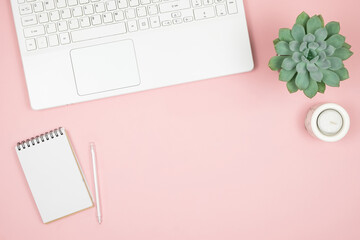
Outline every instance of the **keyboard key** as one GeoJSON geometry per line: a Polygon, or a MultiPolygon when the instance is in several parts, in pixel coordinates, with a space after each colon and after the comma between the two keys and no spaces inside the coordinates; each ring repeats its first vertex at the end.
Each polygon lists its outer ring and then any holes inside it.
{"type": "Polygon", "coordinates": [[[72,14],[74,17],[78,17],[83,15],[82,10],[82,8],[81,7],[77,7],[72,10],[72,14]]]}
{"type": "Polygon", "coordinates": [[[183,18],[184,22],[189,22],[193,21],[193,17],[192,16],[188,16],[183,18]]]}
{"type": "Polygon", "coordinates": [[[67,22],[65,21],[60,21],[62,22],[58,22],[57,25],[58,29],[60,32],[68,30],[67,22]]]}
{"type": "Polygon", "coordinates": [[[100,25],[102,23],[101,16],[99,15],[95,15],[90,17],[91,19],[92,25],[96,26],[94,25],[100,25]]]}
{"type": "Polygon", "coordinates": [[[104,3],[100,3],[102,2],[98,3],[93,6],[95,6],[95,10],[98,14],[99,13],[105,12],[105,7],[104,3]]]}
{"type": "Polygon", "coordinates": [[[49,13],[50,15],[50,19],[51,21],[55,21],[60,20],[60,16],[58,11],[54,11],[49,13]]]}
{"type": "Polygon", "coordinates": [[[46,0],[44,1],[45,7],[46,10],[51,10],[55,9],[55,7],[54,0],[46,0]]]}
{"type": "Polygon", "coordinates": [[[150,17],[150,25],[153,29],[154,28],[160,27],[160,21],[158,16],[153,16],[155,17],[150,17]]]}
{"type": "Polygon", "coordinates": [[[51,47],[58,46],[59,44],[58,36],[56,35],[50,35],[48,38],[49,46],[51,47]]]}
{"type": "Polygon", "coordinates": [[[143,17],[147,15],[146,11],[146,7],[138,7],[137,9],[137,13],[138,17],[143,17]]]}
{"type": "Polygon", "coordinates": [[[35,39],[29,39],[27,40],[26,41],[26,47],[28,51],[36,50],[36,46],[35,39]]]}
{"type": "Polygon", "coordinates": [[[172,14],[171,12],[171,17],[174,18],[182,17],[181,16],[181,12],[173,12],[172,14]]]}
{"type": "Polygon", "coordinates": [[[130,7],[134,7],[139,5],[139,0],[129,0],[129,5],[130,7]]]}
{"type": "Polygon", "coordinates": [[[66,19],[71,18],[71,14],[70,9],[67,8],[65,9],[60,10],[60,14],[62,19],[66,19]]]}
{"type": "Polygon", "coordinates": [[[168,26],[172,24],[170,20],[165,20],[167,21],[163,21],[162,24],[164,26],[168,26]]]}
{"type": "Polygon", "coordinates": [[[202,4],[201,0],[192,0],[192,5],[195,7],[200,7],[202,4]]]}
{"type": "Polygon", "coordinates": [[[227,2],[228,10],[229,14],[236,14],[238,12],[236,2],[236,0],[227,0],[227,2]]]}
{"type": "Polygon", "coordinates": [[[210,7],[202,8],[198,9],[194,9],[194,13],[196,21],[197,20],[201,20],[213,17],[215,16],[215,12],[213,7],[212,6],[210,7]]]}
{"type": "Polygon", "coordinates": [[[176,18],[178,19],[173,19],[172,23],[173,21],[173,24],[178,24],[182,23],[182,19],[180,18],[176,18]]]}
{"type": "Polygon", "coordinates": [[[36,2],[36,4],[35,2],[33,6],[34,8],[34,12],[36,12],[36,13],[44,11],[44,7],[42,2],[36,2]]]}
{"type": "Polygon", "coordinates": [[[148,11],[149,15],[154,15],[158,13],[158,10],[157,5],[152,5],[148,6],[148,11]]]}
{"type": "Polygon", "coordinates": [[[104,37],[121,34],[126,33],[126,30],[125,23],[121,22],[120,23],[107,25],[101,27],[84,29],[82,30],[78,30],[71,33],[72,38],[73,42],[77,42],[82,41],[104,37]]]}
{"type": "Polygon", "coordinates": [[[30,4],[22,4],[24,5],[20,5],[19,10],[21,15],[24,15],[32,13],[32,8],[30,4]]]}
{"type": "Polygon", "coordinates": [[[46,13],[41,13],[38,15],[39,21],[39,23],[47,23],[49,21],[48,14],[46,13]]]}
{"type": "Polygon", "coordinates": [[[88,5],[84,6],[84,13],[85,15],[89,15],[94,13],[94,10],[92,5],[88,5]]]}
{"type": "Polygon", "coordinates": [[[204,4],[205,5],[209,5],[213,4],[213,0],[203,0],[204,4]]]}
{"type": "Polygon", "coordinates": [[[176,1],[168,2],[160,4],[159,5],[160,12],[164,13],[169,12],[176,11],[184,9],[190,8],[190,5],[189,0],[178,0],[176,1]]]}
{"type": "Polygon", "coordinates": [[[77,0],[68,0],[68,6],[75,6],[79,3],[78,2],[77,0]]]}
{"type": "Polygon", "coordinates": [[[127,7],[128,5],[127,6],[127,1],[125,0],[117,0],[119,10],[120,9],[122,9],[127,7]]]}
{"type": "Polygon", "coordinates": [[[51,23],[47,25],[46,25],[45,29],[46,27],[46,32],[50,34],[51,33],[55,33],[57,31],[56,26],[54,23],[51,23]]]}
{"type": "Polygon", "coordinates": [[[37,24],[37,20],[35,15],[28,15],[30,16],[26,16],[21,19],[22,21],[22,25],[25,26],[29,26],[37,24]]]}
{"type": "Polygon", "coordinates": [[[66,7],[66,1],[64,0],[55,0],[57,7],[58,8],[62,8],[66,7]]]}
{"type": "Polygon", "coordinates": [[[148,29],[149,27],[148,21],[147,18],[142,18],[144,19],[139,19],[139,28],[142,30],[148,29]]]}
{"type": "Polygon", "coordinates": [[[103,14],[103,19],[104,23],[109,23],[113,22],[113,20],[112,13],[107,13],[103,14]]]}
{"type": "Polygon", "coordinates": [[[216,7],[216,11],[218,16],[222,16],[226,15],[226,9],[225,5],[221,4],[222,5],[217,5],[216,7]]]}
{"type": "Polygon", "coordinates": [[[37,45],[39,49],[47,48],[48,46],[46,37],[41,37],[37,39],[37,45]]]}
{"type": "Polygon", "coordinates": [[[85,4],[89,3],[89,0],[79,0],[80,4],[85,4]]]}
{"type": "Polygon", "coordinates": [[[42,25],[38,25],[40,26],[37,26],[29,28],[24,29],[24,36],[27,37],[33,37],[41,35],[44,35],[45,34],[45,30],[43,26],[42,25]]]}
{"type": "Polygon", "coordinates": [[[84,17],[86,18],[82,18],[81,17],[80,22],[81,27],[89,27],[90,25],[90,21],[88,17],[84,17]]]}
{"type": "Polygon", "coordinates": [[[125,13],[127,19],[132,19],[136,17],[135,10],[133,9],[127,9],[126,8],[125,13]]]}
{"type": "Polygon", "coordinates": [[[79,23],[77,19],[71,19],[69,22],[69,28],[73,30],[74,29],[80,28],[79,27],[79,23]]]}
{"type": "Polygon", "coordinates": [[[124,14],[122,10],[121,10],[117,12],[114,12],[114,17],[115,21],[121,21],[125,19],[124,14]]]}
{"type": "Polygon", "coordinates": [[[134,32],[138,30],[138,28],[136,20],[130,20],[132,21],[128,21],[128,26],[129,32],[134,32]]]}
{"type": "Polygon", "coordinates": [[[141,4],[144,5],[149,4],[152,2],[149,0],[141,0],[141,4]]]}
{"type": "Polygon", "coordinates": [[[58,36],[60,37],[60,42],[62,45],[69,44],[70,42],[70,38],[69,33],[62,33],[58,36]]]}
{"type": "Polygon", "coordinates": [[[116,8],[116,4],[115,0],[110,1],[106,2],[106,7],[108,11],[111,11],[116,10],[117,6],[116,8]]]}

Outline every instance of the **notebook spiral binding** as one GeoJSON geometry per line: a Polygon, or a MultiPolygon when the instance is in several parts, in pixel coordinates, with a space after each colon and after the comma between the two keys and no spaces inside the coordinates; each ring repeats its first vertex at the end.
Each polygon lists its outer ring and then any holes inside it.
{"type": "Polygon", "coordinates": [[[17,149],[20,151],[30,147],[42,143],[40,142],[44,142],[64,134],[64,130],[62,127],[58,127],[60,128],[57,128],[48,132],[46,132],[35,137],[33,137],[17,143],[17,149]]]}

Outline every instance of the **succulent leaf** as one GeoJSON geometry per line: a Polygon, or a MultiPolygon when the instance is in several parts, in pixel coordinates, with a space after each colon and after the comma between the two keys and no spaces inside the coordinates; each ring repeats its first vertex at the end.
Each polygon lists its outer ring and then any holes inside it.
{"type": "Polygon", "coordinates": [[[310,80],[309,73],[307,72],[303,73],[298,73],[295,79],[295,83],[297,87],[301,90],[304,90],[308,88],[310,80]]]}
{"type": "Polygon", "coordinates": [[[326,28],[320,28],[316,30],[314,34],[316,38],[316,41],[324,41],[326,38],[328,34],[326,28]]]}
{"type": "Polygon", "coordinates": [[[345,37],[339,34],[335,34],[333,35],[326,40],[327,44],[332,46],[336,48],[340,48],[344,45],[345,41],[345,37]]]}
{"type": "Polygon", "coordinates": [[[279,76],[279,80],[286,82],[290,81],[294,77],[296,73],[296,69],[290,70],[290,71],[283,69],[280,72],[279,76]]]}
{"type": "Polygon", "coordinates": [[[278,42],[275,46],[275,51],[276,49],[277,54],[282,55],[292,55],[292,51],[290,50],[289,45],[288,43],[284,41],[282,41],[278,42]]]}
{"type": "Polygon", "coordinates": [[[296,63],[292,58],[288,57],[286,57],[281,66],[282,68],[289,71],[290,70],[294,69],[296,65],[296,63]]]}
{"type": "Polygon", "coordinates": [[[310,33],[309,33],[305,35],[303,39],[304,42],[308,42],[309,43],[314,42],[316,38],[314,37],[316,36],[310,33]]]}
{"type": "Polygon", "coordinates": [[[294,77],[291,81],[287,82],[287,88],[290,93],[294,93],[298,91],[298,88],[295,83],[295,79],[294,77]]]}
{"type": "Polygon", "coordinates": [[[343,46],[345,48],[350,49],[351,48],[351,44],[350,46],[349,44],[345,42],[343,46]]]}
{"type": "Polygon", "coordinates": [[[268,64],[271,70],[276,71],[281,69],[281,66],[283,62],[286,57],[284,56],[275,56],[270,59],[269,64],[268,64]]]}
{"type": "Polygon", "coordinates": [[[278,38],[274,40],[273,41],[274,47],[279,41],[280,43],[280,39],[278,38]]]}
{"type": "Polygon", "coordinates": [[[321,21],[322,27],[325,27],[324,19],[322,15],[318,15],[318,16],[321,21]]]}
{"type": "Polygon", "coordinates": [[[304,90],[304,94],[309,98],[312,98],[317,94],[318,90],[318,86],[317,82],[311,79],[310,78],[310,82],[308,88],[304,90]]]}
{"type": "Polygon", "coordinates": [[[346,48],[342,47],[343,48],[336,49],[336,50],[332,56],[335,57],[337,57],[343,60],[347,60],[349,58],[353,55],[353,52],[346,48]]]}
{"type": "Polygon", "coordinates": [[[328,37],[332,37],[331,36],[339,33],[340,31],[340,24],[338,22],[332,21],[333,22],[329,22],[326,26],[326,27],[328,33],[328,37]]]}
{"type": "Polygon", "coordinates": [[[321,52],[322,51],[326,49],[327,47],[327,43],[324,41],[318,41],[319,45],[320,45],[318,49],[317,50],[321,52]]]}
{"type": "Polygon", "coordinates": [[[343,63],[341,59],[337,57],[329,57],[328,60],[330,61],[331,65],[330,70],[338,70],[344,67],[343,63]]]}
{"type": "Polygon", "coordinates": [[[316,65],[321,69],[327,69],[331,67],[331,65],[330,61],[326,59],[327,60],[321,61],[316,62],[316,65]]]}
{"type": "Polygon", "coordinates": [[[291,33],[294,39],[299,42],[303,42],[302,41],[305,35],[305,30],[303,26],[299,24],[295,24],[292,29],[291,33]]]}
{"type": "Polygon", "coordinates": [[[282,41],[290,42],[294,40],[294,39],[291,34],[291,30],[287,28],[281,28],[279,31],[279,39],[282,41]]]}
{"type": "Polygon", "coordinates": [[[308,20],[307,25],[307,33],[309,33],[314,34],[316,30],[322,27],[323,27],[323,22],[319,16],[316,15],[312,17],[308,20]]]}
{"type": "Polygon", "coordinates": [[[327,56],[332,56],[336,50],[336,48],[330,45],[328,46],[327,47],[324,52],[325,52],[327,56]]]}
{"type": "Polygon", "coordinates": [[[339,77],[336,73],[330,70],[322,70],[323,74],[324,74],[323,81],[326,85],[333,87],[339,87],[340,78],[339,77]]]}
{"type": "Polygon", "coordinates": [[[345,80],[349,78],[349,73],[347,69],[346,68],[342,68],[340,69],[335,71],[338,76],[339,76],[340,80],[341,81],[345,80]]]}
{"type": "Polygon", "coordinates": [[[306,12],[302,12],[297,18],[296,20],[296,24],[302,25],[305,29],[306,25],[306,24],[310,18],[308,14],[306,12]]]}
{"type": "Polygon", "coordinates": [[[294,52],[298,52],[300,48],[300,43],[296,41],[291,41],[289,44],[289,46],[290,50],[294,52]]]}
{"type": "Polygon", "coordinates": [[[324,82],[320,82],[316,83],[318,84],[318,92],[320,93],[324,93],[326,89],[326,86],[324,82]]]}
{"type": "Polygon", "coordinates": [[[321,82],[323,78],[323,74],[322,72],[318,70],[319,71],[310,72],[310,75],[311,79],[315,80],[317,82],[321,82]]]}
{"type": "Polygon", "coordinates": [[[319,71],[319,68],[314,64],[316,63],[307,63],[307,69],[311,74],[311,72],[315,72],[319,71]]]}
{"type": "Polygon", "coordinates": [[[296,71],[299,73],[306,73],[307,71],[306,67],[306,63],[305,62],[302,62],[298,63],[296,67],[296,71]]]}
{"type": "Polygon", "coordinates": [[[306,42],[302,42],[299,49],[301,52],[304,52],[307,48],[308,43],[306,42]]]}
{"type": "Polygon", "coordinates": [[[301,60],[302,54],[298,52],[294,52],[292,58],[296,63],[300,62],[301,60]]]}
{"type": "Polygon", "coordinates": [[[319,48],[320,44],[319,46],[319,43],[315,42],[312,42],[308,44],[309,49],[315,50],[319,48]]]}

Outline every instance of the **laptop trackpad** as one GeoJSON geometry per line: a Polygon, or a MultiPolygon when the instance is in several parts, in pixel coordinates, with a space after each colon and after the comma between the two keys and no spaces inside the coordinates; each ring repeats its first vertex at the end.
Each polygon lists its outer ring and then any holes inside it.
{"type": "Polygon", "coordinates": [[[119,89],[138,85],[140,84],[140,80],[133,41],[131,40],[122,40],[124,41],[115,42],[93,46],[71,50],[70,56],[71,54],[72,63],[77,90],[79,95],[85,95],[119,89]]]}

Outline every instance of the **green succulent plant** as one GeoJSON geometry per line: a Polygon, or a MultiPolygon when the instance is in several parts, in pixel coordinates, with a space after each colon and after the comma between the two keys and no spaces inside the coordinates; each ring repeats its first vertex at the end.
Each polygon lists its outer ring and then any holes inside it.
{"type": "Polygon", "coordinates": [[[279,29],[279,38],[274,40],[274,44],[277,55],[271,58],[269,64],[270,70],[279,71],[279,80],[287,82],[288,92],[293,93],[302,90],[307,97],[312,98],[319,92],[323,94],[327,85],[333,87],[339,87],[341,81],[349,78],[348,70],[344,66],[343,61],[352,56],[353,52],[350,51],[351,46],[345,42],[345,37],[339,34],[340,30],[340,24],[334,21],[324,25],[324,21],[321,15],[316,15],[310,18],[307,13],[303,12],[297,17],[295,25],[291,29],[285,28],[279,29]]]}

